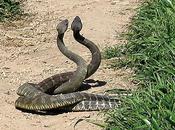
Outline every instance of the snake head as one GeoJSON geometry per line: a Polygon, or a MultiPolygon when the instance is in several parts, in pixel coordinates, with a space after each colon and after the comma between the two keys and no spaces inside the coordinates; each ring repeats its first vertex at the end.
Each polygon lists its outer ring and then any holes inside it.
{"type": "Polygon", "coordinates": [[[80,17],[78,16],[76,16],[73,21],[71,25],[71,29],[75,32],[77,32],[81,31],[82,27],[82,23],[80,17]]]}
{"type": "Polygon", "coordinates": [[[62,21],[57,25],[57,27],[56,28],[58,32],[58,34],[64,34],[66,31],[68,27],[68,20],[66,19],[62,21]]]}

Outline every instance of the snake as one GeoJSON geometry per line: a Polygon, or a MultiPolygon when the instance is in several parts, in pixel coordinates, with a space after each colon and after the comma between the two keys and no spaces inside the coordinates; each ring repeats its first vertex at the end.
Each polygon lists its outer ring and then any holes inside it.
{"type": "MultiPolygon", "coordinates": [[[[90,62],[87,67],[87,71],[86,78],[88,78],[96,72],[96,71],[99,67],[101,62],[101,55],[100,51],[96,45],[91,41],[83,37],[80,33],[80,32],[82,28],[82,23],[80,17],[76,16],[73,21],[71,26],[72,32],[73,30],[73,35],[76,41],[87,47],[90,51],[92,55],[92,58],[90,62]]],[[[63,89],[63,84],[61,87],[60,85],[70,80],[70,79],[73,75],[76,72],[65,72],[67,73],[63,73],[57,74],[45,79],[39,83],[38,84],[37,86],[44,92],[50,94],[54,94],[63,93],[65,92],[60,89],[63,89]],[[53,91],[54,89],[54,93],[53,91]]],[[[58,47],[61,52],[62,52],[62,50],[58,43],[58,47]]],[[[69,91],[73,92],[74,89],[69,89],[69,91]]],[[[65,88],[65,85],[64,86],[65,88]]]]}
{"type": "MultiPolygon", "coordinates": [[[[64,34],[67,29],[68,25],[68,20],[65,20],[58,24],[57,29],[58,33],[57,42],[58,47],[61,48],[63,54],[73,61],[78,65],[77,69],[73,75],[69,80],[69,81],[62,84],[61,86],[64,86],[62,90],[61,91],[62,94],[51,95],[48,94],[44,92],[43,91],[44,88],[40,87],[38,84],[26,83],[19,87],[17,91],[17,94],[21,96],[16,100],[15,104],[16,108],[18,108],[28,110],[43,110],[58,109],[62,109],[62,108],[66,109],[71,108],[72,111],[96,110],[99,110],[113,108],[119,104],[119,99],[110,96],[93,94],[81,92],[73,92],[69,93],[71,89],[76,90],[81,84],[86,77],[87,75],[87,67],[86,63],[81,57],[70,51],[66,48],[64,44],[63,39],[64,34]],[[79,86],[77,87],[75,89],[75,86],[79,86]],[[67,94],[63,94],[65,92],[67,94]]],[[[81,30],[81,26],[77,26],[73,24],[72,25],[72,29],[74,32],[74,36],[76,40],[78,38],[75,36],[80,36],[79,31],[81,30]]],[[[78,42],[82,42],[81,40],[78,42]]]]}

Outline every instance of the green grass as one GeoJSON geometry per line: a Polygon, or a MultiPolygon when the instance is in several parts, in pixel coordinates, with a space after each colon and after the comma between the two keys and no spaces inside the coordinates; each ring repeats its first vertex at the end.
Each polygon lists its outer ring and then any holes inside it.
{"type": "Polygon", "coordinates": [[[139,7],[138,12],[132,21],[125,38],[129,41],[127,44],[121,47],[112,47],[107,49],[104,53],[104,57],[107,58],[118,57],[123,60],[118,60],[111,65],[114,67],[130,67],[134,69],[136,74],[136,79],[140,82],[140,86],[136,92],[133,92],[133,96],[123,99],[123,102],[121,106],[111,112],[108,112],[108,117],[106,121],[107,124],[106,129],[109,130],[171,130],[175,129],[175,0],[147,0],[139,7]]]}
{"type": "Polygon", "coordinates": [[[13,0],[0,0],[0,22],[9,21],[11,21],[19,18],[23,13],[22,9],[20,7],[20,3],[13,0]]]}
{"type": "Polygon", "coordinates": [[[124,46],[115,46],[111,47],[105,48],[105,50],[102,55],[103,58],[105,59],[109,59],[115,57],[119,57],[123,54],[122,49],[124,49],[124,46]]]}

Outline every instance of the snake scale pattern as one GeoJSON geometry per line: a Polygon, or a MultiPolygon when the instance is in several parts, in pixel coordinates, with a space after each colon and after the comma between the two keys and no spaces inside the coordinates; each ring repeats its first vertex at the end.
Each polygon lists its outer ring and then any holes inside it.
{"type": "Polygon", "coordinates": [[[42,111],[54,109],[60,109],[74,111],[102,110],[116,107],[120,104],[120,100],[117,97],[104,95],[93,94],[81,92],[75,92],[81,85],[85,79],[89,77],[94,73],[95,73],[99,66],[101,61],[101,57],[100,52],[98,48],[94,43],[87,39],[83,37],[80,33],[82,26],[81,20],[77,15],[72,23],[71,28],[73,31],[73,35],[76,41],[84,45],[91,51],[92,55],[92,59],[89,65],[87,65],[85,60],[76,54],[72,52],[66,48],[63,39],[65,33],[68,27],[68,20],[64,20],[58,24],[57,29],[58,34],[57,39],[57,45],[59,49],[64,55],[77,64],[77,68],[76,71],[72,72],[63,73],[52,76],[44,80],[37,84],[30,83],[26,83],[22,85],[18,88],[17,93],[20,97],[15,101],[15,107],[20,109],[27,110],[42,111]]]}

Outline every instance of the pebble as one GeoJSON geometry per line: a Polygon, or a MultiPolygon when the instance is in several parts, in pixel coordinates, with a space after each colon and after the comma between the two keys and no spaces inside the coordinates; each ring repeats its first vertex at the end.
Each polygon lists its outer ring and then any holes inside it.
{"type": "Polygon", "coordinates": [[[111,5],[116,5],[116,1],[113,1],[112,3],[111,1],[111,5]]]}

